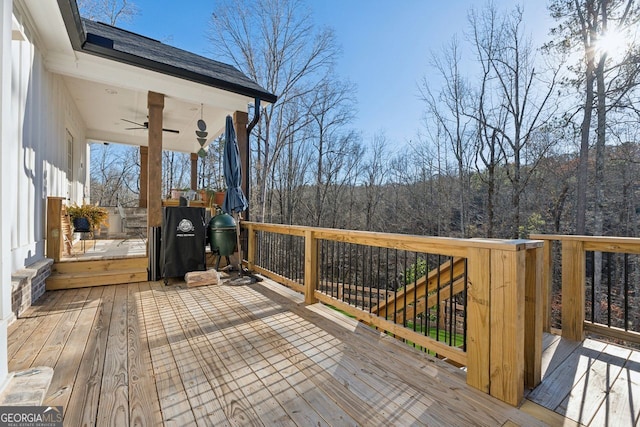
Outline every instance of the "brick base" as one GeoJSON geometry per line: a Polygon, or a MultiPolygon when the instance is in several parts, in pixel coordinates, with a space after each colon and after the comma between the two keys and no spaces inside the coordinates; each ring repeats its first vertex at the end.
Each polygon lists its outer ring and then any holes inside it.
{"type": "Polygon", "coordinates": [[[18,270],[12,274],[12,286],[11,290],[12,306],[12,313],[17,317],[35,302],[39,298],[45,293],[45,281],[51,272],[51,267],[53,263],[53,259],[45,259],[34,263],[24,269],[18,270]]]}

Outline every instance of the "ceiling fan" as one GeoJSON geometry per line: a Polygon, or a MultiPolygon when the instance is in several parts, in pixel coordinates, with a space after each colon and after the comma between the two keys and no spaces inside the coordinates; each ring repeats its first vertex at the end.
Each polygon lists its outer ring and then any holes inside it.
{"type": "MultiPolygon", "coordinates": [[[[133,130],[144,129],[148,129],[149,123],[148,121],[142,122],[144,123],[139,123],[125,119],[121,119],[121,120],[138,126],[139,127],[135,127],[125,128],[125,130],[133,130]]],[[[178,134],[180,130],[172,129],[167,129],[163,128],[162,130],[165,132],[175,133],[178,134]]]]}

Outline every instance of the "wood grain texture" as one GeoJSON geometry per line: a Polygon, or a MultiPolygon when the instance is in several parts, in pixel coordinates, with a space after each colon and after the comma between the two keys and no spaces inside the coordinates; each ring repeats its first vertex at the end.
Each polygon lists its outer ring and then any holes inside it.
{"type": "Polygon", "coordinates": [[[55,304],[57,308],[49,318],[50,321],[42,323],[38,329],[33,332],[26,343],[25,342],[11,359],[15,370],[22,370],[32,366],[54,366],[75,322],[80,310],[88,295],[88,291],[80,291],[64,296],[55,304]]]}
{"type": "MultiPolygon", "coordinates": [[[[553,421],[572,426],[572,421],[534,406],[532,412],[539,420],[466,384],[471,373],[458,369],[321,304],[303,305],[302,295],[268,280],[253,285],[188,288],[183,284],[165,287],[160,282],[52,292],[44,298],[53,305],[30,310],[31,316],[15,320],[9,338],[18,357],[9,361],[9,370],[22,363],[32,367],[36,360],[51,363],[55,371],[49,402],[66,402],[65,425],[268,425],[542,425],[553,421]]],[[[548,335],[543,338],[543,383],[529,394],[532,403],[550,405],[589,425],[633,425],[638,419],[637,393],[640,353],[587,339],[583,345],[548,335]]],[[[472,288],[487,272],[469,272],[472,288]]]]}
{"type": "Polygon", "coordinates": [[[305,304],[312,304],[316,302],[315,292],[318,282],[318,242],[315,237],[313,232],[310,229],[305,231],[304,271],[305,304]]]}
{"type": "Polygon", "coordinates": [[[52,381],[44,403],[49,406],[61,406],[66,407],[71,396],[73,385],[76,381],[78,370],[82,360],[87,342],[92,331],[91,326],[94,322],[102,297],[102,288],[93,288],[74,325],[70,332],[69,338],[62,350],[54,368],[55,375],[52,381]]]}
{"type": "Polygon", "coordinates": [[[525,317],[524,321],[525,325],[524,347],[525,367],[525,386],[532,389],[540,383],[541,379],[541,369],[543,333],[543,291],[542,286],[543,278],[541,274],[543,270],[543,248],[534,248],[526,250],[525,295],[525,317]]]}
{"type": "Polygon", "coordinates": [[[143,268],[147,267],[147,257],[128,257],[130,258],[117,259],[95,260],[73,260],[54,263],[52,266],[52,273],[92,273],[143,268]]]}
{"type": "Polygon", "coordinates": [[[585,374],[574,385],[571,391],[557,407],[557,411],[569,418],[584,424],[590,424],[601,404],[608,404],[606,398],[631,354],[632,350],[608,344],[603,351],[593,360],[585,374]]]}
{"type": "Polygon", "coordinates": [[[204,337],[196,332],[196,322],[189,316],[177,292],[168,293],[158,291],[155,295],[158,303],[163,305],[167,303],[167,309],[161,311],[160,315],[167,331],[169,344],[172,350],[180,377],[185,387],[185,391],[197,423],[206,425],[215,424],[216,420],[221,418],[217,398],[211,387],[210,383],[202,368],[196,349],[204,337]]]}
{"type": "Polygon", "coordinates": [[[595,341],[587,340],[584,345],[575,347],[571,353],[549,374],[546,374],[541,385],[531,392],[528,397],[532,401],[549,409],[556,410],[558,406],[572,390],[574,386],[586,373],[595,359],[597,359],[606,346],[605,343],[595,341]]]}
{"type": "Polygon", "coordinates": [[[105,355],[104,368],[97,418],[97,423],[101,425],[122,426],[129,424],[128,362],[127,357],[127,325],[128,321],[127,310],[127,298],[128,294],[126,285],[117,285],[116,289],[107,342],[108,350],[105,355]]]}
{"type": "Polygon", "coordinates": [[[141,427],[148,426],[156,426],[161,424],[162,420],[155,382],[154,378],[147,334],[146,324],[142,307],[142,292],[137,285],[129,285],[128,289],[127,310],[128,317],[127,338],[128,342],[127,355],[128,359],[129,415],[130,424],[141,427]]]}
{"type": "Polygon", "coordinates": [[[58,292],[46,292],[35,304],[31,306],[20,315],[20,319],[29,321],[15,321],[8,326],[7,347],[7,353],[8,359],[12,359],[18,350],[25,342],[23,337],[29,337],[34,331],[38,330],[40,325],[45,321],[50,322],[48,316],[52,307],[55,307],[56,303],[64,293],[58,292]]]}
{"type": "Polygon", "coordinates": [[[467,348],[468,364],[467,383],[473,387],[486,393],[490,393],[490,369],[491,331],[490,327],[491,279],[490,265],[491,253],[489,249],[473,249],[469,249],[468,288],[467,314],[468,318],[467,333],[467,348]]]}
{"type": "Polygon", "coordinates": [[[165,329],[160,315],[160,311],[168,309],[167,304],[159,305],[155,298],[155,293],[159,291],[156,285],[153,292],[149,283],[144,283],[140,285],[142,306],[146,325],[154,376],[164,425],[183,426],[196,424],[193,412],[189,410],[190,406],[185,390],[185,386],[181,380],[173,354],[167,336],[171,332],[165,329]]]}
{"type": "Polygon", "coordinates": [[[63,233],[61,221],[62,213],[62,197],[47,197],[47,218],[46,241],[47,256],[53,259],[55,262],[60,260],[63,248],[63,233]]]}
{"type": "Polygon", "coordinates": [[[491,292],[490,296],[491,306],[490,333],[490,394],[514,406],[520,403],[524,394],[524,337],[525,333],[524,322],[525,280],[525,251],[518,252],[498,250],[491,250],[491,292]]]}
{"type": "Polygon", "coordinates": [[[584,341],[584,330],[583,325],[585,317],[585,261],[584,243],[580,241],[569,240],[562,242],[562,333],[564,338],[576,341],[584,341]]]}
{"type": "MultiPolygon", "coordinates": [[[[78,371],[69,402],[65,410],[65,417],[64,422],[68,425],[94,425],[96,422],[102,382],[105,357],[107,350],[107,341],[115,293],[115,286],[103,288],[100,303],[93,324],[85,325],[92,329],[85,347],[83,358],[78,367],[78,371]]],[[[68,293],[74,291],[64,291],[68,293]]]]}

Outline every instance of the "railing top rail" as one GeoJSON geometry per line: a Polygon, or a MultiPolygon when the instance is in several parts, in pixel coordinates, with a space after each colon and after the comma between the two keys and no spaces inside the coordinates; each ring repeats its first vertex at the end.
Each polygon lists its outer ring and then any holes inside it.
{"type": "Polygon", "coordinates": [[[584,250],[589,251],[611,252],[624,253],[640,254],[640,238],[628,237],[595,236],[575,235],[555,235],[533,234],[530,238],[549,241],[576,241],[584,243],[584,250]]]}
{"type": "Polygon", "coordinates": [[[634,237],[599,236],[580,235],[542,234],[531,234],[529,238],[537,240],[556,240],[579,241],[583,241],[587,242],[589,241],[607,243],[633,243],[640,244],[640,238],[634,237]]]}
{"type": "Polygon", "coordinates": [[[271,224],[242,221],[241,226],[258,230],[302,236],[307,232],[313,232],[314,237],[320,239],[362,244],[397,249],[421,251],[426,252],[436,250],[455,256],[466,256],[467,248],[476,248],[497,249],[511,251],[518,251],[542,246],[542,241],[522,239],[507,240],[499,239],[469,239],[412,235],[337,229],[290,225],[271,224]]]}

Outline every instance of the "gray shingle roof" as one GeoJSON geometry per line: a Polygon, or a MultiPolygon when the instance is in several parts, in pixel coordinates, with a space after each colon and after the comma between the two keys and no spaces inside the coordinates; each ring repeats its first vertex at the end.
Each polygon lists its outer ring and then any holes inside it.
{"type": "Polygon", "coordinates": [[[82,18],[86,39],[82,45],[81,50],[114,60],[207,85],[270,102],[275,102],[278,97],[268,92],[231,65],[226,64],[180,49],[164,44],[156,40],[122,29],[82,18]]]}

